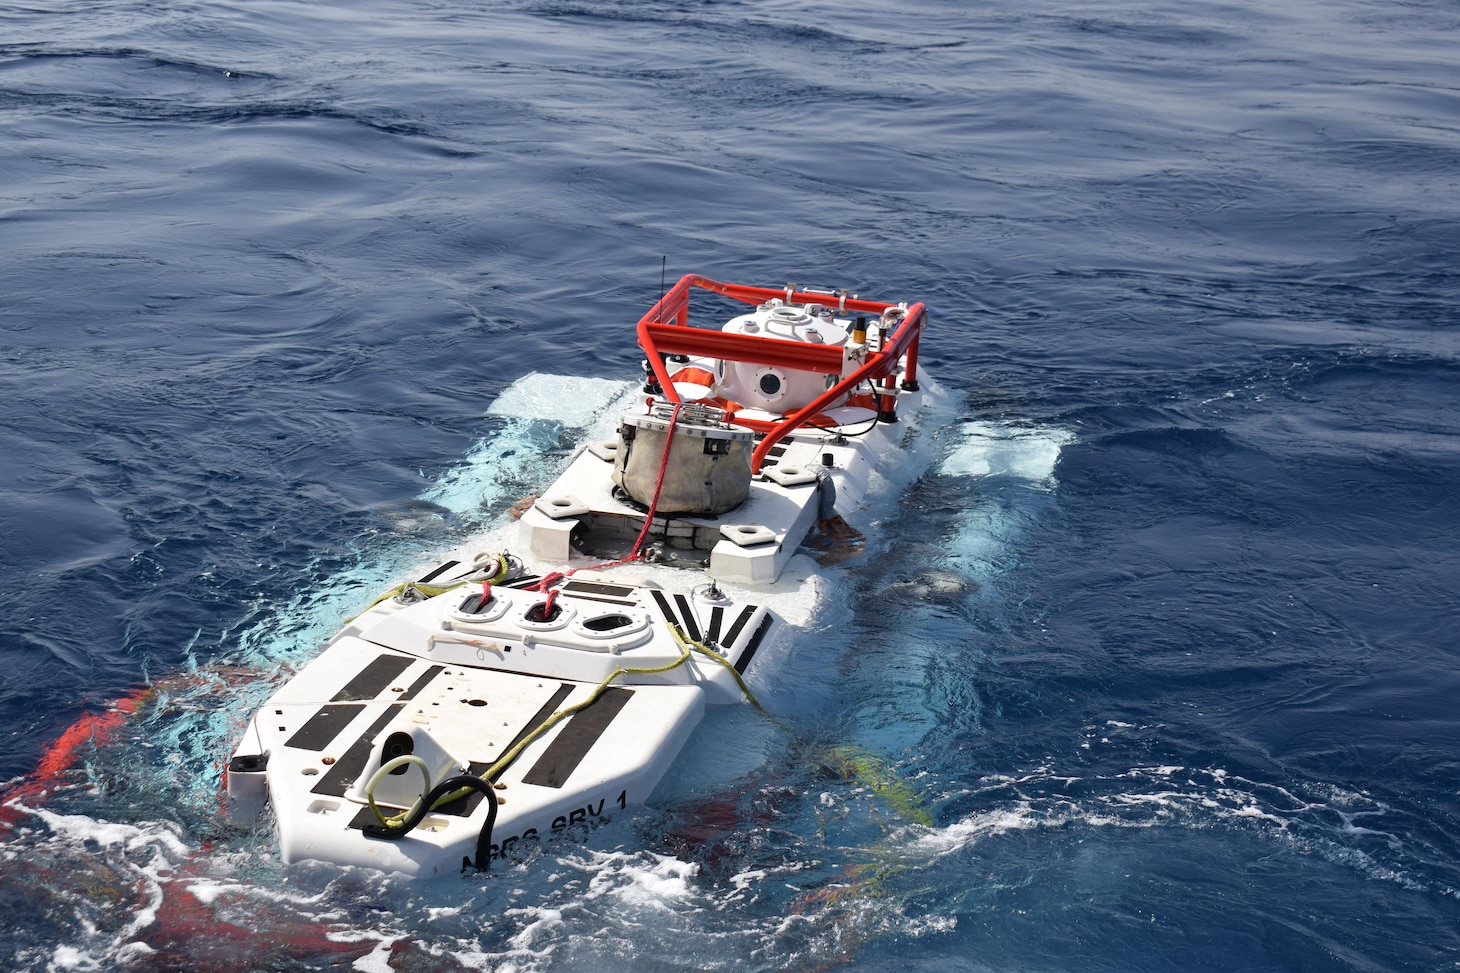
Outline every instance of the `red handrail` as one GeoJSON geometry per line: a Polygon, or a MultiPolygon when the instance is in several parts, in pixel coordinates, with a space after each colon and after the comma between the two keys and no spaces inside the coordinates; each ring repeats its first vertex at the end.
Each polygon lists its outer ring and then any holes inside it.
{"type": "Polygon", "coordinates": [[[844,356],[842,347],[833,345],[816,345],[773,338],[650,322],[640,324],[641,347],[646,334],[654,350],[661,354],[701,355],[718,359],[763,364],[783,368],[837,375],[841,373],[844,356]]]}
{"type": "MultiPolygon", "coordinates": [[[[670,402],[681,402],[668,373],[664,358],[671,354],[695,355],[841,376],[846,352],[841,346],[816,345],[693,327],[688,322],[690,291],[696,287],[755,306],[777,298],[792,304],[815,303],[847,312],[881,315],[888,310],[902,306],[852,297],[842,293],[796,291],[792,285],[782,289],[720,283],[692,273],[681,278],[638,322],[638,339],[659,385],[670,402]]],[[[863,381],[894,376],[905,354],[906,381],[914,382],[919,337],[926,324],[926,308],[921,302],[907,307],[889,334],[884,332],[879,350],[867,354],[862,363],[807,406],[783,417],[770,428],[752,454],[752,472],[758,472],[771,447],[863,381]]]]}

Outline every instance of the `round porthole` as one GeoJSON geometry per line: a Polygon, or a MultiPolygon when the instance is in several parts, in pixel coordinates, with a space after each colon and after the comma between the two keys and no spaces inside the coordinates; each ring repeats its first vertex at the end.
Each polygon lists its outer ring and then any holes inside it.
{"type": "Polygon", "coordinates": [[[754,377],[754,387],[760,398],[766,404],[774,403],[785,395],[787,391],[787,380],[784,373],[774,367],[763,367],[756,370],[754,377]]]}

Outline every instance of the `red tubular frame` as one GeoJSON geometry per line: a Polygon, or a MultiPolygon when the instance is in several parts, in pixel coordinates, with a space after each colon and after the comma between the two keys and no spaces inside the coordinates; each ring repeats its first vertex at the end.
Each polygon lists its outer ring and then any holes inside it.
{"type": "MultiPolygon", "coordinates": [[[[897,305],[833,294],[728,284],[692,274],[682,277],[638,322],[638,339],[664,395],[672,402],[682,401],[671,383],[664,357],[673,354],[700,356],[841,376],[844,361],[843,348],[691,327],[688,320],[691,291],[697,287],[756,307],[774,298],[797,304],[815,303],[834,308],[840,313],[865,313],[879,316],[897,305]]],[[[926,308],[921,302],[911,305],[889,333],[883,333],[880,350],[867,354],[860,365],[808,405],[769,425],[752,455],[752,472],[758,472],[772,446],[865,380],[891,382],[905,354],[906,381],[915,382],[919,338],[926,325],[926,308]]]]}

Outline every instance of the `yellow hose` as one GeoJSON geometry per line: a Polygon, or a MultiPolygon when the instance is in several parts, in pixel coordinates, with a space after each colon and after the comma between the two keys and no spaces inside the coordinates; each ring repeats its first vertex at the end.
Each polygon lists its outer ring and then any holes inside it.
{"type": "Polygon", "coordinates": [[[432,785],[431,772],[425,761],[419,757],[409,754],[403,754],[385,763],[372,775],[365,788],[368,805],[375,817],[383,826],[391,827],[390,820],[386,818],[380,810],[374,798],[374,792],[381,779],[395,769],[409,764],[417,766],[424,779],[424,787],[421,794],[405,812],[397,816],[397,820],[402,820],[410,815],[429,792],[432,785]]]}

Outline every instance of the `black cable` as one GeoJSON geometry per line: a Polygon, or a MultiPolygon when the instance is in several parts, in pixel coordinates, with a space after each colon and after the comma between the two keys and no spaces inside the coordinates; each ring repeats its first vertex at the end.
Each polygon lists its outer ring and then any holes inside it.
{"type": "Polygon", "coordinates": [[[849,438],[855,438],[867,435],[881,422],[880,415],[882,411],[882,397],[877,390],[875,385],[869,385],[869,391],[875,401],[877,414],[864,429],[851,432],[842,432],[840,426],[825,426],[808,421],[806,425],[824,432],[837,431],[839,435],[849,438]]]}
{"type": "Polygon", "coordinates": [[[491,837],[498,811],[495,789],[491,783],[476,775],[460,775],[443,781],[430,790],[407,819],[398,826],[391,827],[375,823],[363,825],[362,832],[368,837],[389,840],[399,839],[417,827],[440,798],[450,793],[464,789],[475,790],[484,794],[488,804],[487,817],[477,839],[475,858],[471,863],[478,871],[488,870],[491,857],[491,837]]]}

